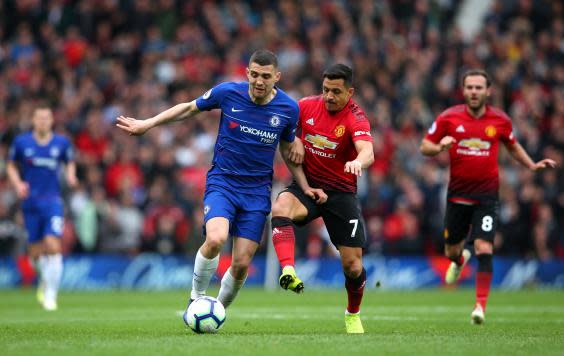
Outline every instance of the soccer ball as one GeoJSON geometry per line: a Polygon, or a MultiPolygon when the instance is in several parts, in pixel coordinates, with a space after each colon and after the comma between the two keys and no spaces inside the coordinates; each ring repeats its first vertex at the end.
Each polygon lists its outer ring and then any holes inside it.
{"type": "Polygon", "coordinates": [[[190,327],[195,333],[216,333],[223,325],[226,319],[226,314],[225,309],[221,302],[215,298],[207,296],[203,296],[198,298],[191,302],[183,316],[184,321],[188,327],[190,327]]]}

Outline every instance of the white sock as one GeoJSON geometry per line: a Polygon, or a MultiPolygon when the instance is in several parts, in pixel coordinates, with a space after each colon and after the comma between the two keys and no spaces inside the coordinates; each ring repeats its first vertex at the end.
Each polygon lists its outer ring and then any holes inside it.
{"type": "Polygon", "coordinates": [[[204,296],[212,278],[218,266],[219,260],[219,255],[212,259],[208,259],[201,254],[200,250],[198,250],[195,260],[192,285],[191,298],[195,299],[199,297],[204,296]]]}
{"type": "Polygon", "coordinates": [[[246,276],[243,280],[238,280],[233,277],[231,273],[231,268],[229,268],[224,275],[221,281],[221,286],[217,298],[224,306],[226,308],[233,302],[246,280],[246,276]]]}
{"type": "Polygon", "coordinates": [[[62,275],[63,270],[62,255],[60,254],[46,255],[47,260],[46,267],[44,271],[44,275],[43,279],[45,283],[45,300],[56,301],[58,291],[62,275]]]}
{"type": "Polygon", "coordinates": [[[42,285],[42,287],[45,287],[45,274],[47,269],[48,261],[48,255],[40,255],[37,260],[36,263],[36,272],[38,273],[39,285],[42,285]]]}

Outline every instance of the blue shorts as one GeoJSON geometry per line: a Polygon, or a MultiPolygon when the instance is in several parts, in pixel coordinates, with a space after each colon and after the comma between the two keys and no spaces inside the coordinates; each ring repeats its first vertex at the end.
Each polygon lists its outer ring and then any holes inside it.
{"type": "Polygon", "coordinates": [[[237,192],[232,192],[222,187],[212,185],[207,187],[204,197],[204,237],[205,235],[205,223],[212,218],[217,217],[223,217],[229,220],[230,224],[229,232],[231,236],[245,238],[260,243],[263,233],[265,222],[271,208],[271,203],[270,196],[249,194],[237,192]]]}
{"type": "Polygon", "coordinates": [[[61,237],[63,232],[64,212],[63,202],[59,199],[53,200],[48,199],[40,202],[26,202],[23,207],[24,224],[28,234],[28,241],[31,243],[37,243],[43,240],[45,236],[51,235],[49,236],[61,237]]]}

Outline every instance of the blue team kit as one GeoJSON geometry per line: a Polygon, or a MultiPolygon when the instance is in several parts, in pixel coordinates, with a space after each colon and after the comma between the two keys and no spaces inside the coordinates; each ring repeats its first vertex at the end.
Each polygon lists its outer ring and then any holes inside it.
{"type": "Polygon", "coordinates": [[[298,104],[284,92],[278,88],[275,96],[267,105],[258,105],[253,102],[248,93],[250,84],[246,82],[235,83],[230,82],[220,84],[208,91],[195,101],[199,110],[204,111],[221,108],[222,113],[211,167],[207,174],[206,191],[204,198],[204,222],[214,217],[225,217],[231,222],[230,234],[260,242],[266,217],[270,213],[271,203],[270,197],[273,173],[273,163],[277,147],[281,139],[290,143],[294,141],[299,112],[298,104]]]}
{"type": "Polygon", "coordinates": [[[74,153],[71,143],[66,137],[55,134],[47,144],[41,145],[36,142],[31,132],[17,135],[10,149],[8,159],[18,164],[21,170],[23,180],[29,184],[29,196],[23,201],[22,208],[25,226],[29,234],[28,239],[33,243],[41,241],[45,236],[50,235],[60,237],[63,229],[63,218],[64,212],[58,176],[61,163],[67,163],[73,160],[74,153]]]}

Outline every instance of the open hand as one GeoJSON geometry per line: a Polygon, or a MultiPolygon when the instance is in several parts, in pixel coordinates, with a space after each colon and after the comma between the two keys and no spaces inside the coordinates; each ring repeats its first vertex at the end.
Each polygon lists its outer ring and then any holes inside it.
{"type": "Polygon", "coordinates": [[[353,160],[353,161],[346,162],[344,169],[344,172],[353,174],[357,176],[361,176],[362,174],[362,166],[361,162],[357,160],[353,160]]]}
{"type": "Polygon", "coordinates": [[[542,161],[536,162],[532,170],[535,171],[544,169],[549,168],[555,168],[557,164],[555,163],[557,162],[551,159],[543,159],[542,161]]]}
{"type": "Polygon", "coordinates": [[[149,123],[144,120],[138,120],[134,118],[129,117],[119,116],[116,120],[116,126],[132,135],[139,136],[143,134],[150,129],[149,123]]]}

